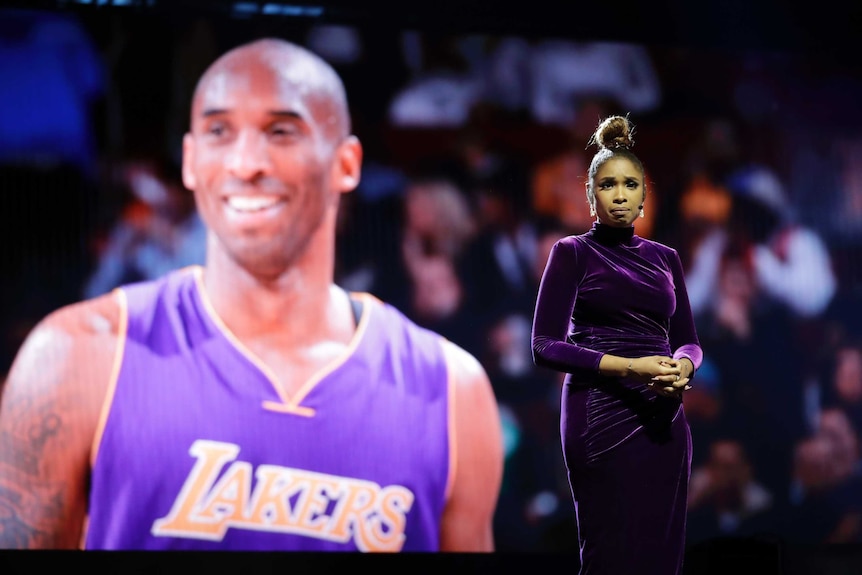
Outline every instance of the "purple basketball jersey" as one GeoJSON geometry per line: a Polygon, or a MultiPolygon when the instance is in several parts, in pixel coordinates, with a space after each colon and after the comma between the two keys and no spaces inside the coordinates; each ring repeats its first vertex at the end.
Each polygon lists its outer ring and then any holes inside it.
{"type": "Polygon", "coordinates": [[[395,309],[366,294],[354,295],[364,303],[358,329],[346,353],[289,397],[281,393],[268,369],[237,341],[216,315],[204,294],[199,266],[175,272],[163,279],[122,288],[125,334],[115,381],[106,400],[101,432],[96,438],[84,548],[90,549],[190,550],[438,551],[441,518],[450,479],[449,379],[440,337],[413,324],[395,309]]]}

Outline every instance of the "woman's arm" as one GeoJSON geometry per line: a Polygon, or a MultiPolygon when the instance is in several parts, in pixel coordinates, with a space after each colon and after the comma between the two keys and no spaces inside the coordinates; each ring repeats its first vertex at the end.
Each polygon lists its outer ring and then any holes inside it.
{"type": "Polygon", "coordinates": [[[677,251],[672,249],[672,254],[669,259],[675,288],[676,304],[675,312],[670,319],[669,330],[669,340],[673,358],[681,361],[682,373],[683,378],[690,378],[702,362],[703,354],[696,331],[694,320],[687,292],[682,265],[677,251]]]}
{"type": "Polygon", "coordinates": [[[532,327],[532,351],[534,363],[539,366],[547,367],[567,373],[579,369],[598,370],[603,353],[566,342],[578,290],[578,285],[583,275],[583,269],[579,264],[575,245],[571,238],[565,238],[556,242],[551,251],[539,286],[532,327]]]}

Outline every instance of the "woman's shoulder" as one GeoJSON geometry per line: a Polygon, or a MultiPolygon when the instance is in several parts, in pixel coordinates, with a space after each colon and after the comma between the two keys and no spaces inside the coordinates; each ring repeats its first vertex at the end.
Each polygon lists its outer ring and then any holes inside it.
{"type": "Polygon", "coordinates": [[[553,250],[558,253],[569,253],[576,254],[584,248],[589,242],[588,234],[570,234],[560,238],[555,242],[553,250]]]}
{"type": "Polygon", "coordinates": [[[667,244],[654,240],[635,235],[636,240],[643,246],[645,246],[655,251],[664,255],[674,255],[678,253],[677,249],[667,244]]]}
{"type": "Polygon", "coordinates": [[[568,248],[570,249],[578,244],[580,236],[576,235],[566,235],[561,237],[554,242],[554,248],[559,248],[561,247],[565,249],[568,248]]]}

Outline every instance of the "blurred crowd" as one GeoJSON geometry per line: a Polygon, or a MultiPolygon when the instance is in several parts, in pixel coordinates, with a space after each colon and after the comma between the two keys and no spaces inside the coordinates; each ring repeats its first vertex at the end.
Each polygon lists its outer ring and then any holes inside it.
{"type": "Polygon", "coordinates": [[[744,54],[706,56],[682,49],[518,36],[443,35],[411,31],[369,34],[347,25],[297,25],[293,28],[191,19],[170,24],[146,18],[83,20],[62,13],[8,12],[0,21],[0,75],[15,79],[0,94],[0,147],[3,358],[0,373],[7,371],[18,345],[35,322],[58,306],[203,261],[205,231],[179,175],[179,146],[195,78],[221,51],[258,34],[280,35],[304,44],[332,63],[344,78],[358,134],[367,149],[361,185],[342,200],[336,281],[347,289],[371,292],[479,357],[491,377],[503,418],[507,466],[495,523],[498,550],[574,550],[577,540],[559,440],[560,375],[532,365],[529,333],[536,292],[550,247],[562,236],[584,232],[592,225],[583,185],[591,153],[586,143],[600,118],[612,113],[628,114],[635,125],[635,150],[647,169],[648,197],[635,232],[680,250],[705,359],[683,401],[694,443],[688,535],[690,543],[725,536],[770,536],[811,543],[862,541],[862,317],[862,126],[834,120],[824,82],[861,95],[862,75],[831,66],[815,73],[804,55],[744,54]]]}

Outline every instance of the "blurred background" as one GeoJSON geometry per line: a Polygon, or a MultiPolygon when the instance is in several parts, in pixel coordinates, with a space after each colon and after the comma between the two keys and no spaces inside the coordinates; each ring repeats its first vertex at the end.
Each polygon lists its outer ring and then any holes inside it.
{"type": "MultiPolygon", "coordinates": [[[[577,551],[577,537],[558,436],[560,374],[532,366],[529,329],[536,292],[549,249],[562,236],[584,232],[592,225],[583,186],[592,152],[586,143],[601,117],[627,113],[635,125],[635,150],[647,169],[648,197],[635,233],[666,243],[681,252],[705,360],[684,403],[694,442],[688,535],[691,548],[730,538],[815,545],[862,543],[862,311],[862,68],[847,51],[753,42],[764,14],[713,13],[711,42],[690,42],[700,31],[694,16],[679,11],[675,36],[656,32],[646,12],[642,33],[592,8],[575,21],[486,11],[496,18],[425,18],[430,12],[392,12],[393,21],[378,18],[381,10],[334,3],[292,5],[256,2],[197,3],[120,0],[41,3],[0,9],[0,375],[6,373],[23,338],[44,315],[63,305],[204,260],[204,230],[179,176],[182,135],[187,128],[190,96],[200,73],[223,51],[255,38],[275,35],[305,45],[329,61],[344,78],[357,132],[367,151],[361,186],[343,201],[339,232],[337,282],[348,289],[371,292],[479,357],[491,378],[504,419],[506,471],[495,523],[497,548],[502,551],[577,551]]],[[[773,36],[780,35],[793,13],[770,14],[773,36]]]]}

